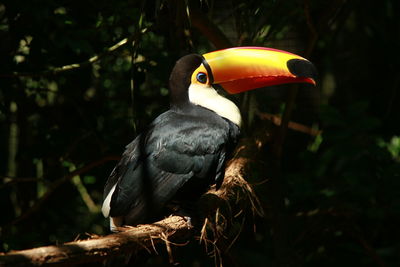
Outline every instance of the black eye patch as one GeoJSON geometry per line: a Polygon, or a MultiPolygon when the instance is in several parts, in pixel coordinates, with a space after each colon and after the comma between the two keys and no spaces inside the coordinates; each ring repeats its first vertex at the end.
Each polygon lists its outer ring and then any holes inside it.
{"type": "Polygon", "coordinates": [[[207,82],[207,74],[203,73],[204,72],[199,72],[196,76],[197,81],[199,81],[199,82],[204,84],[205,83],[207,82]]]}

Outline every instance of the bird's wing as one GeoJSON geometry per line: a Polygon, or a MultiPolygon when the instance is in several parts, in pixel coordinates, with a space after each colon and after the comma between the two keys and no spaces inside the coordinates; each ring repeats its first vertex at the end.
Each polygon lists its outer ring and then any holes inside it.
{"type": "Polygon", "coordinates": [[[109,201],[109,215],[113,217],[125,216],[130,223],[139,223],[138,219],[148,217],[164,206],[189,180],[196,181],[194,185],[199,184],[209,186],[222,178],[226,151],[225,147],[229,136],[229,130],[225,129],[219,125],[213,124],[208,121],[197,121],[181,119],[175,113],[165,113],[151,125],[148,131],[139,136],[127,146],[121,160],[115,168],[109,178],[105,188],[105,199],[109,201]]]}

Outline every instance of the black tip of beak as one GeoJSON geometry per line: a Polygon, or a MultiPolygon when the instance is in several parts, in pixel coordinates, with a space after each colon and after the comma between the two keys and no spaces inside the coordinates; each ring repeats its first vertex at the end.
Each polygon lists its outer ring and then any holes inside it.
{"type": "Polygon", "coordinates": [[[312,63],[306,60],[296,59],[292,59],[287,62],[287,66],[290,72],[298,77],[302,77],[311,78],[315,81],[316,81],[318,75],[316,69],[312,63]]]}

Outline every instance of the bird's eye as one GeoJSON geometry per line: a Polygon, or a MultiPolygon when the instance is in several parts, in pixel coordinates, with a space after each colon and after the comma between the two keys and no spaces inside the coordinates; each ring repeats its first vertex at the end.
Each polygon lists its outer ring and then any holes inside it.
{"type": "Polygon", "coordinates": [[[197,81],[199,81],[199,82],[204,84],[205,83],[207,82],[207,75],[205,73],[201,72],[199,72],[196,77],[197,81]]]}

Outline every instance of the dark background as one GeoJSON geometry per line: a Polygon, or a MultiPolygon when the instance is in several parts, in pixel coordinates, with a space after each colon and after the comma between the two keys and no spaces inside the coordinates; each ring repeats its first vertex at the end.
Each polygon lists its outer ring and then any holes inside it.
{"type": "MultiPolygon", "coordinates": [[[[245,119],[244,138],[264,126],[275,127],[270,121],[260,120],[260,114],[282,114],[294,103],[290,120],[323,132],[316,135],[303,133],[294,127],[289,129],[283,142],[272,134],[271,145],[253,160],[258,164],[246,177],[253,185],[266,213],[263,218],[249,215],[241,227],[241,233],[233,246],[224,255],[224,261],[241,266],[400,266],[400,124],[400,55],[399,0],[364,1],[329,0],[267,1],[240,0],[180,1],[93,1],[33,1],[7,0],[0,3],[0,181],[1,228],[0,252],[70,241],[87,233],[106,234],[108,223],[99,212],[103,186],[124,147],[153,119],[168,108],[168,77],[175,61],[181,56],[191,52],[202,53],[225,47],[251,45],[279,48],[305,56],[313,62],[319,71],[318,88],[310,86],[282,86],[258,90],[231,98],[241,107],[245,119]],[[279,179],[280,196],[274,198],[274,184],[269,181],[279,179]],[[128,42],[114,50],[110,48],[126,37],[128,42]],[[282,153],[271,153],[278,143],[282,153]],[[268,167],[270,161],[275,162],[272,169],[268,167]]],[[[185,266],[211,266],[214,261],[196,240],[176,250],[175,260],[185,266]]],[[[149,264],[168,264],[165,248],[160,247],[160,255],[150,260],[149,264]]]]}

